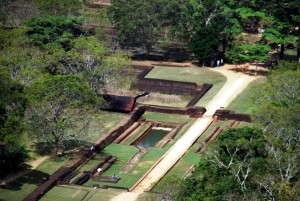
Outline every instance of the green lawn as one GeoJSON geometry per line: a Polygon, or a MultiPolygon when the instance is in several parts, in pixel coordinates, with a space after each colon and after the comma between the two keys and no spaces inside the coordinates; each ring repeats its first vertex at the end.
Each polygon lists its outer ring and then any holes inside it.
{"type": "MultiPolygon", "coordinates": [[[[194,66],[190,67],[156,67],[147,74],[146,78],[153,78],[169,80],[180,81],[190,82],[194,82],[200,85],[205,83],[212,84],[213,84],[213,86],[200,100],[196,105],[197,106],[203,106],[205,107],[208,103],[215,95],[225,83],[226,79],[224,76],[219,73],[213,71],[206,67],[201,67],[194,66]]],[[[184,104],[186,104],[185,101],[184,104]]]]}
{"type": "Polygon", "coordinates": [[[142,117],[148,120],[158,121],[167,122],[172,122],[181,123],[188,122],[192,122],[196,119],[189,118],[189,116],[188,115],[184,115],[168,114],[161,113],[149,112],[145,112],[142,117]]]}
{"type": "Polygon", "coordinates": [[[104,189],[96,188],[98,189],[93,189],[93,187],[79,186],[56,186],[50,190],[46,195],[41,198],[41,201],[64,201],[68,200],[91,201],[106,201],[111,199],[121,193],[125,191],[123,190],[107,188],[109,189],[104,189]]]}
{"type": "Polygon", "coordinates": [[[119,172],[131,158],[136,154],[138,149],[135,147],[116,144],[112,144],[104,149],[104,153],[108,154],[108,153],[112,155],[117,158],[117,161],[107,170],[102,174],[105,176],[111,176],[115,174],[121,179],[117,183],[105,182],[90,180],[84,184],[91,186],[97,184],[101,186],[117,186],[121,187],[130,188],[139,180],[141,176],[143,176],[158,159],[166,152],[168,148],[162,148],[164,149],[156,148],[149,148],[148,152],[133,168],[130,172],[126,173],[119,172]]]}
{"type": "Polygon", "coordinates": [[[251,114],[253,107],[253,106],[250,99],[251,97],[252,91],[257,85],[262,83],[265,82],[266,78],[267,77],[262,77],[250,83],[248,87],[233,100],[226,109],[228,109],[236,112],[237,113],[251,114]]]}

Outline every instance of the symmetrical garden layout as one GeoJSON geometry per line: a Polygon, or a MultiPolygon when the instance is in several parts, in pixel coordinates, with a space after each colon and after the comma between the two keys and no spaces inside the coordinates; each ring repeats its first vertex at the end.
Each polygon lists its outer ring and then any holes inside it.
{"type": "MultiPolygon", "coordinates": [[[[158,106],[135,103],[134,108],[117,126],[104,136],[99,139],[93,146],[94,149],[88,148],[83,150],[62,166],[34,191],[25,198],[25,200],[66,200],[70,199],[81,200],[108,200],[118,195],[123,192],[131,191],[140,193],[152,189],[154,182],[159,182],[162,177],[168,175],[175,175],[182,177],[189,175],[195,165],[197,164],[206,145],[220,134],[222,130],[232,127],[244,126],[244,121],[250,121],[244,116],[233,114],[225,110],[220,110],[216,113],[217,109],[224,105],[219,98],[210,100],[216,102],[213,104],[208,104],[207,108],[194,106],[198,101],[212,86],[208,84],[200,84],[185,82],[168,81],[161,79],[156,79],[144,78],[154,67],[144,67],[139,66],[135,68],[139,74],[139,82],[134,87],[142,91],[160,91],[166,93],[169,87],[171,93],[184,94],[189,93],[192,98],[185,107],[180,108],[176,107],[158,106]],[[153,180],[147,181],[147,177],[160,165],[165,167],[170,166],[165,170],[161,170],[162,174],[153,180]],[[170,158],[175,160],[166,165],[162,162],[168,158],[172,151],[180,154],[170,158]],[[185,143],[184,138],[190,138],[188,135],[189,132],[193,134],[193,139],[187,139],[191,142],[185,143]],[[181,154],[177,151],[177,146],[184,147],[181,154]],[[199,121],[207,121],[206,125],[199,126],[199,121]],[[148,186],[142,187],[144,181],[148,186]],[[218,115],[219,120],[217,120],[214,114],[218,115]],[[100,173],[97,168],[101,168],[100,173]],[[223,119],[227,121],[219,121],[223,119]]],[[[223,88],[227,85],[234,91],[235,84],[231,83],[226,83],[223,88]]],[[[227,101],[226,96],[222,101],[227,101]]],[[[240,80],[236,82],[250,81],[240,80]]],[[[228,92],[229,97],[231,92],[228,92]]]]}

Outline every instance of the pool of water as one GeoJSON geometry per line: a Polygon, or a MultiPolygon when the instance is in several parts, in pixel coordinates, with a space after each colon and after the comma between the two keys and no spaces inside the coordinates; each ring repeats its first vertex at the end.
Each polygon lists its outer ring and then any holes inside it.
{"type": "Polygon", "coordinates": [[[136,145],[139,146],[147,147],[151,147],[155,146],[155,144],[161,140],[169,131],[167,130],[157,129],[153,129],[136,145]]]}

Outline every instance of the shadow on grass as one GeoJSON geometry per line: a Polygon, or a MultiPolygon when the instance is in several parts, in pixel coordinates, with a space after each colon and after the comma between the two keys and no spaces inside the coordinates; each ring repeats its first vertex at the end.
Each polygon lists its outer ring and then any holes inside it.
{"type": "Polygon", "coordinates": [[[15,191],[21,190],[22,186],[25,184],[32,184],[37,185],[41,184],[47,180],[48,180],[49,176],[49,174],[36,170],[31,170],[31,171],[15,180],[5,185],[1,186],[0,187],[0,188],[15,191]]]}
{"type": "MultiPolygon", "coordinates": [[[[64,150],[67,151],[75,149],[84,147],[85,148],[90,147],[91,145],[91,143],[84,140],[67,140],[65,141],[64,142],[64,150]]],[[[43,156],[52,154],[53,148],[53,147],[50,143],[46,142],[38,142],[33,145],[34,147],[35,152],[40,155],[43,156]]]]}

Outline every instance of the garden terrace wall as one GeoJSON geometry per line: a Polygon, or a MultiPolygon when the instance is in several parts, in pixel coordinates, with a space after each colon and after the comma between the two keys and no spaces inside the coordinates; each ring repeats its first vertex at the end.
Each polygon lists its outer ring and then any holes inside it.
{"type": "Polygon", "coordinates": [[[219,120],[224,120],[222,121],[231,120],[247,122],[251,122],[251,116],[247,114],[242,114],[234,113],[233,111],[220,109],[216,111],[213,116],[219,120]]]}
{"type": "Polygon", "coordinates": [[[201,118],[206,111],[207,110],[203,107],[185,108],[170,107],[164,106],[147,105],[144,105],[146,111],[153,112],[163,113],[170,114],[187,115],[192,118],[201,118]]]}
{"type": "Polygon", "coordinates": [[[179,94],[190,95],[194,96],[197,88],[197,84],[196,83],[186,82],[172,81],[168,80],[156,79],[145,78],[139,80],[138,83],[132,85],[132,89],[137,89],[141,91],[152,91],[159,92],[167,94],[179,94]]]}
{"type": "Polygon", "coordinates": [[[213,85],[211,84],[203,84],[201,90],[199,90],[193,98],[187,105],[186,107],[192,107],[204,96],[213,85]]]}
{"type": "Polygon", "coordinates": [[[136,73],[138,73],[138,78],[141,79],[145,77],[154,67],[155,66],[149,65],[150,66],[146,65],[137,65],[136,64],[132,65],[133,68],[136,73]]]}
{"type": "Polygon", "coordinates": [[[95,149],[98,151],[99,151],[111,143],[116,139],[126,130],[136,121],[144,114],[145,110],[145,108],[143,107],[136,107],[133,111],[118,124],[114,129],[98,140],[96,142],[94,145],[95,149]]]}

